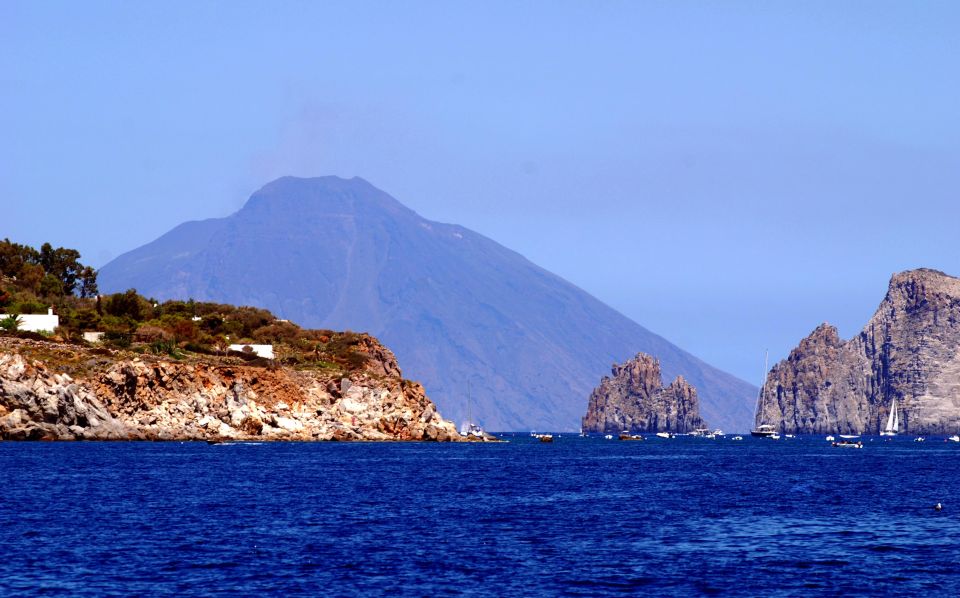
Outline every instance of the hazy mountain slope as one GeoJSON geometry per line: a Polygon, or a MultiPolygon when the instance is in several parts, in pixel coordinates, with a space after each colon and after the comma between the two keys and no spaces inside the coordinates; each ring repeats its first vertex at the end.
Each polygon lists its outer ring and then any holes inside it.
{"type": "Polygon", "coordinates": [[[366,331],[376,335],[395,352],[406,376],[421,381],[445,417],[461,420],[466,414],[468,380],[475,417],[489,430],[576,429],[591,390],[612,365],[641,351],[658,356],[668,379],[682,373],[701,393],[702,415],[710,425],[743,430],[751,424],[754,387],[708,365],[633,322],[576,287],[495,242],[462,227],[427,221],[362,179],[284,177],[265,186],[231,217],[184,224],[151,243],[117,258],[100,270],[100,289],[112,292],[134,287],[147,296],[207,300],[263,306],[302,325],[366,331]]]}

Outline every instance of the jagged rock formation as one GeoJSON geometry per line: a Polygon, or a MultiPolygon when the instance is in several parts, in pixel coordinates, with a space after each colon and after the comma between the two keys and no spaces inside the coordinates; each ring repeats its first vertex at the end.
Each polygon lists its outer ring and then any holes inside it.
{"type": "Polygon", "coordinates": [[[0,340],[0,439],[95,440],[201,440],[224,439],[261,440],[462,440],[453,423],[442,419],[420,385],[400,378],[397,364],[390,351],[372,342],[366,367],[343,375],[315,370],[300,371],[287,368],[258,367],[241,363],[201,362],[182,363],[146,356],[138,357],[51,343],[4,338],[0,340]]]}
{"type": "Polygon", "coordinates": [[[615,433],[624,431],[637,432],[671,432],[684,433],[706,426],[699,415],[699,403],[695,389],[679,375],[666,389],[662,385],[661,371],[659,360],[640,352],[634,359],[612,367],[612,377],[606,376],[590,396],[587,412],[582,421],[583,430],[588,432],[615,433]]]}
{"type": "Polygon", "coordinates": [[[845,342],[840,339],[836,328],[827,324],[821,325],[768,374],[757,415],[757,423],[773,424],[786,433],[879,433],[885,424],[892,401],[896,399],[899,409],[901,434],[953,434],[960,430],[960,280],[934,270],[920,269],[896,274],[891,279],[886,296],[869,322],[857,336],[845,342]]]}

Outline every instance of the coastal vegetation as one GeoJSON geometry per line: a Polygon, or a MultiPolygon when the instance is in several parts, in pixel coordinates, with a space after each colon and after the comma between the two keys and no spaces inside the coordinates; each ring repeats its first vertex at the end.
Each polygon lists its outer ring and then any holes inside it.
{"type": "Polygon", "coordinates": [[[39,250],[4,239],[0,244],[0,313],[0,334],[36,340],[50,340],[85,345],[84,333],[101,332],[97,344],[108,349],[163,355],[168,358],[183,360],[199,357],[232,357],[250,361],[258,359],[254,353],[228,350],[231,345],[271,344],[276,358],[273,364],[300,368],[350,371],[364,367],[372,352],[380,349],[380,344],[366,334],[305,329],[262,308],[189,300],[160,301],[140,295],[134,288],[121,293],[99,295],[96,270],[82,263],[79,251],[44,243],[39,250]],[[17,330],[17,316],[24,314],[46,313],[51,308],[59,317],[60,326],[49,334],[17,330]]]}

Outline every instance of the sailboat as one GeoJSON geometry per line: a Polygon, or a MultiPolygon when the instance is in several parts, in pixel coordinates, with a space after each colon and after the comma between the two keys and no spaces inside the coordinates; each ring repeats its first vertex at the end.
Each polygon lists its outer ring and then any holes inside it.
{"type": "Polygon", "coordinates": [[[879,432],[881,436],[894,436],[898,434],[899,426],[899,415],[896,400],[894,397],[891,402],[890,410],[886,425],[883,431],[879,432]]]}
{"type": "MultiPolygon", "coordinates": [[[[756,428],[751,431],[751,435],[757,437],[774,437],[779,438],[775,425],[760,423],[756,428]]],[[[769,352],[767,351],[765,355],[765,361],[763,381],[757,398],[756,415],[757,419],[762,418],[763,414],[761,409],[763,399],[768,368],[768,362],[769,352]]]]}
{"type": "Polygon", "coordinates": [[[483,429],[472,421],[472,400],[469,380],[468,383],[467,420],[462,424],[460,432],[462,436],[475,439],[484,440],[485,436],[483,429]]]}

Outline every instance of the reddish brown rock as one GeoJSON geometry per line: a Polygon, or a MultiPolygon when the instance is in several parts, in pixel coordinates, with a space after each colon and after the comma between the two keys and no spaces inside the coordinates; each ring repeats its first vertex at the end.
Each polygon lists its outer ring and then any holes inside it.
{"type": "Polygon", "coordinates": [[[0,337],[0,439],[37,440],[41,439],[278,440],[462,440],[453,423],[442,418],[420,384],[402,379],[391,351],[367,339],[361,350],[369,357],[361,368],[343,373],[207,361],[174,362],[157,357],[118,354],[108,356],[61,344],[0,337]],[[62,372],[68,368],[75,370],[75,379],[62,372]]]}

